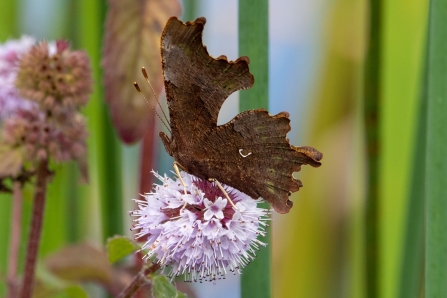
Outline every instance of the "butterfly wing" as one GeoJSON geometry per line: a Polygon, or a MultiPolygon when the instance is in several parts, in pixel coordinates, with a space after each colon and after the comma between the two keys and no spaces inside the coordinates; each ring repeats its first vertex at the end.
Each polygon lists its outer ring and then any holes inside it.
{"type": "Polygon", "coordinates": [[[212,177],[245,193],[253,198],[263,197],[278,213],[288,213],[293,204],[288,198],[291,192],[297,191],[302,185],[300,181],[293,178],[292,174],[299,171],[302,165],[308,164],[315,167],[319,167],[322,154],[312,147],[296,147],[291,145],[286,137],[287,132],[290,131],[290,122],[288,113],[283,112],[273,116],[263,109],[244,111],[227,124],[220,126],[209,135],[205,137],[203,141],[209,149],[207,153],[208,159],[197,160],[198,171],[205,172],[208,177],[212,177]]]}
{"type": "Polygon", "coordinates": [[[191,138],[196,139],[197,135],[206,133],[217,126],[217,119],[221,106],[228,96],[235,91],[250,88],[255,80],[248,70],[248,57],[242,57],[233,62],[228,60],[223,56],[216,58],[211,57],[202,42],[202,34],[205,23],[205,18],[199,18],[195,21],[184,24],[175,17],[171,17],[167,23],[161,38],[162,65],[170,117],[171,132],[177,148],[186,148],[191,142],[191,138]]]}
{"type": "Polygon", "coordinates": [[[292,173],[300,170],[301,165],[306,164],[319,167],[322,154],[310,147],[295,147],[289,144],[286,134],[290,131],[289,116],[286,112],[273,116],[264,110],[252,110],[241,113],[225,125],[217,126],[217,119],[221,106],[228,96],[235,91],[250,88],[255,82],[248,68],[248,57],[242,57],[232,63],[223,56],[216,59],[210,56],[202,43],[202,35],[205,19],[201,18],[185,24],[174,17],[168,21],[162,35],[162,65],[170,117],[171,139],[163,133],[159,133],[168,152],[188,172],[203,179],[214,178],[243,192],[255,199],[261,197],[270,203],[275,210],[281,213],[287,213],[293,205],[288,199],[289,194],[299,189],[301,182],[292,177],[292,173]]]}

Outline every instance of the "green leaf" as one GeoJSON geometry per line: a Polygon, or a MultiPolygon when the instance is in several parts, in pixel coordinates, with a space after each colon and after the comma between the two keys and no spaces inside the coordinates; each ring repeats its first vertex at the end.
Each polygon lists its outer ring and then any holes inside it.
{"type": "Polygon", "coordinates": [[[427,127],[426,168],[426,254],[425,297],[447,297],[447,233],[447,190],[446,186],[447,168],[447,161],[445,150],[447,143],[446,117],[447,113],[447,36],[446,24],[447,16],[447,2],[442,0],[431,0],[430,5],[429,28],[428,57],[428,94],[427,127]]]}
{"type": "Polygon", "coordinates": [[[66,297],[75,298],[88,298],[88,296],[86,292],[80,286],[76,286],[72,285],[74,286],[70,286],[64,289],[64,291],[63,291],[66,296],[66,297]]]}
{"type": "Polygon", "coordinates": [[[121,259],[136,251],[140,248],[138,244],[133,240],[127,237],[123,236],[117,236],[119,235],[109,238],[106,246],[108,257],[109,262],[112,264],[121,259]]]}
{"type": "Polygon", "coordinates": [[[172,285],[167,277],[163,275],[154,275],[152,278],[152,284],[153,282],[152,290],[153,296],[157,298],[166,298],[179,297],[183,297],[181,296],[177,296],[180,294],[179,293],[173,285],[172,285]]]}

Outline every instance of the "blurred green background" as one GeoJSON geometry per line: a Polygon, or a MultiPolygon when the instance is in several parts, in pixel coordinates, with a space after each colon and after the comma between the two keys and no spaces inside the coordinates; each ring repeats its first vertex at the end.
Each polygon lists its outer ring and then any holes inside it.
{"type": "MultiPolygon", "coordinates": [[[[371,297],[368,290],[366,242],[365,211],[371,175],[371,157],[367,155],[366,131],[375,134],[378,147],[376,197],[377,258],[368,262],[374,264],[376,272],[376,297],[417,297],[422,290],[422,256],[423,196],[410,200],[419,179],[413,177],[413,166],[424,162],[414,157],[416,144],[423,141],[417,137],[427,34],[428,1],[304,0],[282,0],[269,2],[269,80],[270,110],[272,114],[285,110],[290,111],[292,130],[288,135],[294,145],[310,145],[324,153],[323,166],[316,170],[306,166],[296,175],[305,186],[292,196],[294,207],[288,215],[274,214],[272,224],[272,272],[273,297],[371,297]],[[372,126],[365,120],[365,109],[370,103],[365,100],[365,73],[372,68],[376,71],[377,112],[379,116],[372,126]],[[371,65],[366,64],[369,48],[376,41],[378,55],[371,65]],[[370,38],[371,34],[379,37],[375,41],[370,38]],[[370,23],[377,18],[378,23],[370,23]]],[[[88,241],[98,246],[104,245],[106,237],[119,233],[130,235],[131,218],[127,215],[138,193],[140,145],[126,146],[120,143],[111,125],[104,101],[100,66],[103,26],[108,3],[98,0],[68,0],[22,1],[4,0],[0,2],[0,42],[26,34],[42,39],[68,38],[74,49],[87,49],[94,70],[95,90],[84,114],[88,117],[90,185],[78,185],[78,173],[75,164],[53,165],[57,173],[49,188],[40,254],[42,258],[70,243],[88,241]]],[[[183,1],[188,19],[201,15],[208,18],[204,41],[213,57],[224,54],[233,60],[237,58],[237,1],[183,1]]],[[[0,195],[0,276],[5,276],[6,271],[11,201],[7,195],[0,195]]],[[[193,285],[198,297],[238,297],[239,281],[232,279],[228,285],[193,285]]],[[[172,163],[158,142],[155,149],[158,172],[168,172],[172,163]]],[[[238,97],[234,95],[225,105],[219,119],[222,124],[236,115],[238,97]]],[[[25,248],[31,203],[31,188],[25,194],[22,249],[25,248]]],[[[5,283],[0,285],[0,296],[5,295],[5,283]]]]}

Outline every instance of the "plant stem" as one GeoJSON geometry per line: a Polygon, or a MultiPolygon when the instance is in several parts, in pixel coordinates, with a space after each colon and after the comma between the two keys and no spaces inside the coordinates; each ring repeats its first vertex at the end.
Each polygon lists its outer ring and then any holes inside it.
{"type": "MultiPolygon", "coordinates": [[[[268,109],[269,105],[269,61],[268,57],[269,49],[269,24],[268,13],[269,1],[265,0],[239,0],[239,56],[248,56],[250,60],[249,68],[255,79],[255,85],[249,90],[241,90],[239,93],[239,107],[241,111],[249,109],[263,108],[268,109]]],[[[267,247],[261,249],[257,254],[257,258],[250,263],[244,270],[241,276],[241,297],[252,297],[267,298],[271,297],[272,292],[271,283],[271,227],[267,227],[266,232],[266,237],[262,238],[261,241],[267,243],[267,247]]],[[[268,203],[264,203],[258,207],[269,208],[268,203]]]]}
{"type": "Polygon", "coordinates": [[[33,207],[30,231],[29,236],[23,282],[21,295],[20,298],[30,298],[33,289],[34,275],[40,240],[41,235],[43,218],[45,206],[47,179],[49,174],[48,167],[48,160],[44,160],[39,162],[36,174],[37,178],[33,202],[33,207]]]}
{"type": "Polygon", "coordinates": [[[123,290],[117,297],[118,298],[129,298],[133,296],[139,289],[145,285],[149,284],[151,282],[145,277],[150,274],[155,273],[160,267],[161,266],[157,263],[153,264],[144,270],[140,271],[134,278],[128,287],[123,290]]]}
{"type": "Polygon", "coordinates": [[[152,110],[150,115],[147,116],[150,117],[150,123],[143,139],[141,148],[140,169],[140,178],[139,193],[142,194],[149,192],[153,186],[153,176],[150,172],[154,167],[155,164],[154,155],[155,157],[154,150],[156,150],[155,141],[155,133],[154,129],[156,120],[157,119],[155,114],[152,110]]]}
{"type": "MultiPolygon", "coordinates": [[[[140,168],[140,175],[139,194],[143,194],[148,192],[152,189],[154,176],[149,173],[155,167],[155,163],[154,156],[155,158],[154,150],[157,150],[155,143],[155,129],[156,115],[152,110],[150,115],[147,116],[150,117],[150,123],[143,139],[141,147],[140,168]]],[[[137,268],[140,268],[145,264],[140,254],[135,254],[134,259],[137,268]]],[[[136,298],[143,298],[148,296],[148,295],[143,288],[142,290],[134,294],[136,298]]],[[[146,236],[138,240],[140,241],[145,241],[146,236]]],[[[137,204],[135,204],[135,208],[137,208],[137,204]]]]}
{"type": "Polygon", "coordinates": [[[14,181],[13,186],[13,203],[11,223],[10,245],[9,248],[8,273],[7,279],[9,291],[8,297],[12,298],[17,297],[18,293],[17,273],[18,261],[19,250],[20,246],[21,233],[21,223],[22,201],[22,185],[20,181],[14,181]]]}
{"type": "Polygon", "coordinates": [[[380,258],[379,253],[379,227],[378,229],[379,221],[378,213],[379,207],[379,170],[380,148],[380,136],[379,127],[380,117],[379,112],[381,87],[380,82],[381,57],[380,53],[381,25],[381,0],[369,0],[370,10],[369,39],[369,45],[365,64],[364,87],[364,114],[365,120],[368,172],[368,191],[366,203],[365,219],[366,237],[366,253],[366,297],[376,298],[378,294],[378,266],[380,258]]]}

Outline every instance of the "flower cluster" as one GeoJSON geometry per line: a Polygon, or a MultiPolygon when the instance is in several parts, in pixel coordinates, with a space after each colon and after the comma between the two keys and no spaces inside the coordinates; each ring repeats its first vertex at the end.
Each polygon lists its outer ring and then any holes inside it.
{"type": "Polygon", "coordinates": [[[86,104],[91,90],[92,81],[89,60],[85,52],[81,51],[70,51],[68,42],[61,40],[51,44],[44,42],[31,46],[31,39],[20,42],[9,42],[4,46],[0,46],[0,83],[3,74],[9,79],[8,84],[0,85],[0,111],[8,110],[7,114],[0,118],[0,178],[17,176],[27,162],[33,167],[38,162],[52,158],[58,162],[73,160],[77,161],[80,166],[83,178],[87,180],[86,159],[86,143],[87,133],[85,119],[79,112],[79,108],[86,104]],[[8,160],[8,156],[14,156],[14,161],[8,160]],[[7,92],[8,96],[1,96],[7,92]]]}
{"type": "Polygon", "coordinates": [[[259,200],[254,200],[243,193],[229,186],[223,185],[229,197],[235,205],[234,209],[220,188],[213,182],[206,181],[184,172],[180,173],[188,193],[184,194],[184,188],[179,177],[175,180],[153,173],[164,184],[155,186],[154,191],[143,196],[143,200],[136,200],[140,209],[134,211],[130,215],[137,217],[133,230],[138,230],[136,238],[147,237],[142,249],[148,249],[145,259],[155,257],[162,267],[171,267],[168,276],[172,277],[184,274],[187,281],[211,281],[225,277],[227,270],[237,273],[251,261],[255,258],[255,251],[266,244],[257,239],[258,235],[265,236],[264,227],[271,211],[256,207],[259,200]]]}
{"type": "Polygon", "coordinates": [[[20,97],[17,90],[14,85],[16,79],[20,57],[25,53],[35,44],[35,39],[25,36],[20,39],[8,41],[4,45],[0,46],[0,120],[12,115],[17,109],[28,109],[32,107],[33,103],[20,97]]]}
{"type": "Polygon", "coordinates": [[[23,147],[25,151],[25,159],[30,160],[40,161],[52,157],[59,162],[78,159],[86,153],[85,142],[87,135],[84,118],[80,114],[76,114],[71,117],[72,122],[68,125],[51,125],[40,111],[36,107],[28,110],[18,109],[14,117],[7,118],[3,123],[2,137],[3,143],[13,148],[23,147]]]}
{"type": "Polygon", "coordinates": [[[88,56],[83,51],[70,51],[68,42],[63,40],[56,41],[54,53],[46,42],[43,42],[34,47],[27,53],[23,55],[20,61],[16,84],[21,96],[30,100],[37,102],[43,110],[51,110],[54,114],[58,114],[66,110],[76,109],[86,104],[89,98],[92,82],[88,56]]]}

